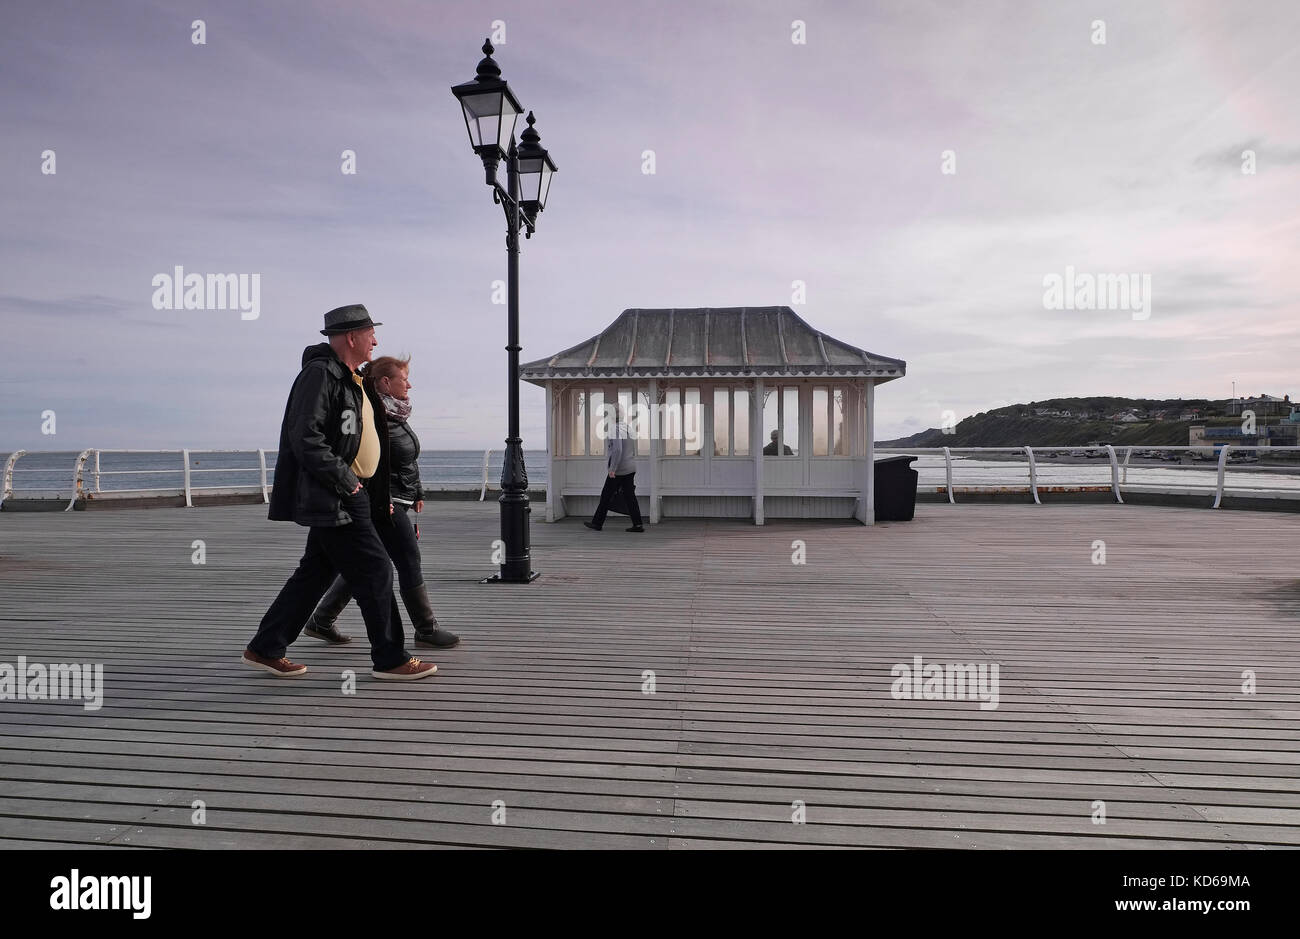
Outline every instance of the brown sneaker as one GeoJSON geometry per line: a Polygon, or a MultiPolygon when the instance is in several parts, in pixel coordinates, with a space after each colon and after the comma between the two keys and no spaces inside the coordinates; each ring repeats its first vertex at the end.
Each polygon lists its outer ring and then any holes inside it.
{"type": "Polygon", "coordinates": [[[403,681],[420,679],[432,676],[437,670],[436,664],[423,662],[418,658],[412,657],[405,663],[392,669],[384,670],[372,669],[372,676],[378,679],[403,681]]]}
{"type": "Polygon", "coordinates": [[[247,649],[243,652],[242,660],[243,664],[270,672],[277,677],[296,677],[306,673],[308,667],[292,662],[286,658],[272,659],[260,656],[247,649]]]}

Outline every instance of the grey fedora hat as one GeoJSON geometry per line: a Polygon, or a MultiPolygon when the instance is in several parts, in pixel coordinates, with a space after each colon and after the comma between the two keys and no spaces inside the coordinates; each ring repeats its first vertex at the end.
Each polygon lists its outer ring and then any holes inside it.
{"type": "Polygon", "coordinates": [[[324,315],[324,328],[320,331],[322,335],[330,336],[368,327],[383,325],[372,321],[364,305],[360,304],[353,304],[335,308],[324,315]]]}

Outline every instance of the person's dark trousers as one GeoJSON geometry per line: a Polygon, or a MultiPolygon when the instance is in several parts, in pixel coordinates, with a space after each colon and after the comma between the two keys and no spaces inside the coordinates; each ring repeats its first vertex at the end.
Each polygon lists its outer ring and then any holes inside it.
{"type": "Polygon", "coordinates": [[[377,670],[387,670],[403,664],[411,657],[404,647],[404,637],[393,586],[391,561],[371,521],[368,493],[364,489],[343,499],[343,508],[354,520],[349,525],[312,527],[308,534],[306,550],[298,566],[264,616],[248,648],[258,656],[280,659],[300,632],[337,573],[343,576],[362,613],[371,645],[372,662],[377,670]]]}
{"type": "Polygon", "coordinates": [[[611,478],[607,476],[595,514],[591,523],[598,528],[603,526],[608,511],[609,505],[615,493],[621,489],[630,512],[631,518],[634,526],[642,527],[642,518],[636,496],[634,481],[635,473],[616,476],[611,478]]]}
{"type": "MultiPolygon", "coordinates": [[[[408,514],[412,507],[399,503],[394,503],[393,526],[375,527],[388,556],[397,569],[400,590],[404,594],[423,585],[424,581],[418,544],[413,524],[408,514]]],[[[316,611],[319,621],[331,625],[353,597],[344,579],[340,576],[335,578],[316,611]]]]}
{"type": "Polygon", "coordinates": [[[394,503],[393,526],[384,526],[377,529],[388,555],[397,571],[400,590],[404,593],[420,586],[424,583],[419,546],[411,516],[412,507],[401,503],[394,503]]]}

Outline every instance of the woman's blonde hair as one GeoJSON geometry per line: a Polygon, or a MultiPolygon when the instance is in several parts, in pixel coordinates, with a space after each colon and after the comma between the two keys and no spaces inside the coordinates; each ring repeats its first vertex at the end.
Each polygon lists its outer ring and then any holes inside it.
{"type": "Polygon", "coordinates": [[[390,378],[396,376],[398,372],[409,373],[410,356],[399,358],[391,356],[382,356],[366,364],[362,374],[376,382],[383,378],[390,378]]]}

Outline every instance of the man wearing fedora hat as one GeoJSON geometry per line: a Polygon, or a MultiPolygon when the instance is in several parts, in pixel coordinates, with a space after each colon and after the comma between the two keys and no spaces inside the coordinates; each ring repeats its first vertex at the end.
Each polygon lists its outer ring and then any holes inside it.
{"type": "Polygon", "coordinates": [[[390,513],[387,425],[383,406],[364,385],[356,369],[369,359],[375,345],[374,324],[363,304],[352,304],[326,312],[322,331],[328,341],[304,349],[301,370],[292,388],[284,414],[268,518],[295,522],[309,528],[305,554],[263,618],[241,659],[245,664],[283,678],[304,674],[307,667],[290,661],[285,655],[337,573],[343,576],[363,615],[370,642],[374,677],[389,680],[413,680],[432,676],[437,666],[408,655],[394,592],[392,566],[375,526],[391,524],[390,513]]]}

